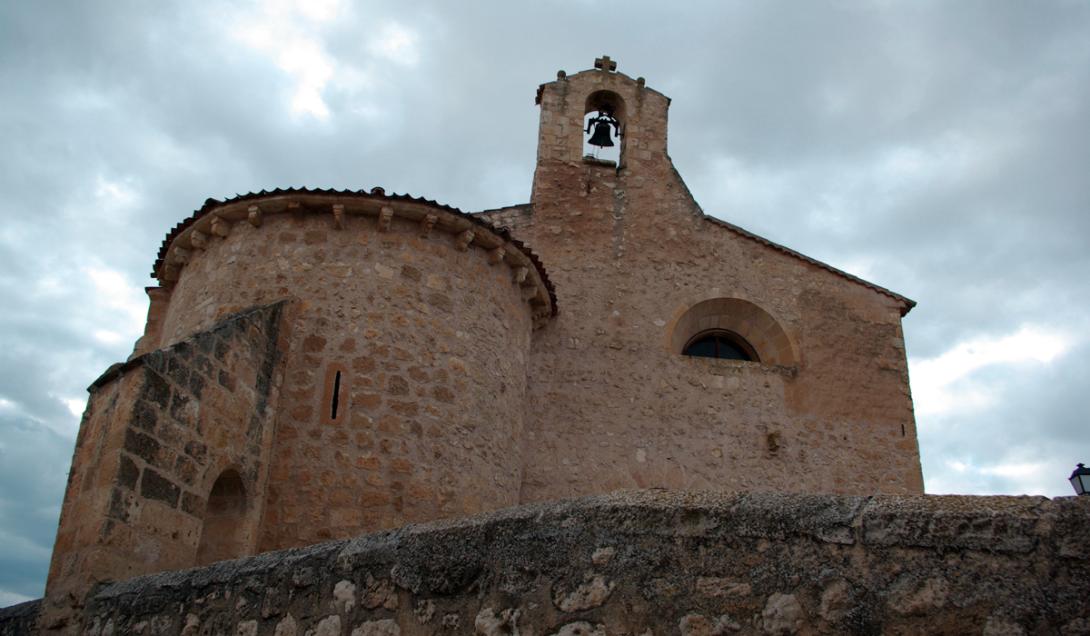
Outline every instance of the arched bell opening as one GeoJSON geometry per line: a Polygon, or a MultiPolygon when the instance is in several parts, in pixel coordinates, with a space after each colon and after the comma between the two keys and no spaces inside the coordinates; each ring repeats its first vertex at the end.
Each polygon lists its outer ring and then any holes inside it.
{"type": "Polygon", "coordinates": [[[227,469],[215,480],[208,497],[200,542],[197,553],[197,565],[201,565],[236,558],[245,554],[247,546],[247,531],[245,521],[245,515],[248,505],[245,486],[239,473],[233,469],[227,469]]]}
{"type": "Polygon", "coordinates": [[[619,165],[623,155],[624,139],[625,105],[623,99],[616,93],[606,90],[601,90],[590,94],[587,98],[585,104],[583,126],[583,144],[584,156],[599,161],[611,161],[619,165]]]}

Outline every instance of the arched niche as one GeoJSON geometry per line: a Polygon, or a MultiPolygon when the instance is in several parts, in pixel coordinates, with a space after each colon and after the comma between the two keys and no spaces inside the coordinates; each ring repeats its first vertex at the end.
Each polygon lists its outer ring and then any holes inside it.
{"type": "Polygon", "coordinates": [[[240,474],[233,467],[223,471],[213,484],[208,496],[200,542],[197,552],[196,563],[200,565],[239,557],[247,552],[248,535],[245,516],[249,503],[244,483],[240,474]]]}
{"type": "Polygon", "coordinates": [[[769,313],[754,303],[738,298],[715,298],[698,302],[680,311],[669,333],[668,345],[672,353],[680,355],[693,339],[703,333],[719,332],[733,334],[742,339],[755,353],[755,358],[764,364],[791,366],[798,364],[799,357],[796,348],[784,329],[769,313]]]}
{"type": "Polygon", "coordinates": [[[587,154],[588,146],[587,141],[592,131],[588,133],[586,129],[589,120],[593,118],[598,111],[604,111],[612,115],[619,123],[621,135],[615,139],[616,147],[615,153],[609,153],[602,159],[615,160],[619,166],[624,154],[624,144],[625,138],[623,133],[626,120],[626,106],[622,96],[610,90],[598,90],[589,94],[585,100],[583,124],[583,142],[584,154],[587,154]]]}

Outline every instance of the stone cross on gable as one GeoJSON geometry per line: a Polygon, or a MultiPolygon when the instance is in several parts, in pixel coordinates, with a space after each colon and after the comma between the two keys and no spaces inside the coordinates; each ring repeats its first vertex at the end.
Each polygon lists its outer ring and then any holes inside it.
{"type": "Polygon", "coordinates": [[[609,72],[610,71],[615,71],[617,66],[616,61],[611,60],[608,55],[604,55],[601,57],[596,59],[594,65],[595,68],[609,72]]]}

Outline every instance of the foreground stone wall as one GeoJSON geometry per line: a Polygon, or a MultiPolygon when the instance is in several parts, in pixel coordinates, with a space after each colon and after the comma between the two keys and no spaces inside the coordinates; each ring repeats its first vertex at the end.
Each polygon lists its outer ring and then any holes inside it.
{"type": "Polygon", "coordinates": [[[1090,569],[1085,529],[1090,517],[1090,498],[886,496],[881,497],[713,494],[640,491],[510,509],[458,521],[433,523],[217,564],[206,568],[148,576],[108,586],[88,600],[84,633],[100,636],[123,633],[354,636],[402,634],[723,634],[906,633],[959,634],[1090,633],[1090,602],[1085,591],[1090,569]]]}
{"type": "Polygon", "coordinates": [[[34,633],[37,628],[37,620],[41,606],[41,600],[34,600],[4,608],[0,608],[0,636],[19,636],[34,633]]]}

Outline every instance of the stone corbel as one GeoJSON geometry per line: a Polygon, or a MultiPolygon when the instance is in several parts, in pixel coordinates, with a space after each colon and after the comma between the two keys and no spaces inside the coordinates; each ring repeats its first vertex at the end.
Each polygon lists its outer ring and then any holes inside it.
{"type": "Polygon", "coordinates": [[[456,248],[460,251],[466,251],[473,240],[475,236],[475,232],[472,230],[466,230],[456,236],[456,248]]]}
{"type": "Polygon", "coordinates": [[[426,214],[421,220],[420,225],[421,237],[428,237],[433,229],[438,219],[437,215],[433,214],[426,214]]]}
{"type": "Polygon", "coordinates": [[[211,230],[213,234],[222,238],[226,238],[230,232],[230,223],[225,219],[217,215],[214,215],[211,224],[211,230]]]}
{"type": "Polygon", "coordinates": [[[334,228],[338,230],[344,229],[345,223],[345,208],[343,204],[333,204],[332,208],[334,220],[334,228]]]}
{"type": "Polygon", "coordinates": [[[498,264],[502,262],[506,253],[506,249],[501,246],[495,248],[489,252],[488,258],[488,262],[492,265],[498,264]]]}
{"type": "Polygon", "coordinates": [[[513,276],[513,281],[517,284],[522,285],[526,281],[529,271],[527,267],[521,266],[513,268],[512,272],[513,276]]]}
{"type": "Polygon", "coordinates": [[[378,229],[382,232],[386,232],[390,229],[395,210],[387,206],[382,206],[378,219],[378,229]]]}
{"type": "Polygon", "coordinates": [[[548,321],[551,315],[547,305],[535,305],[532,314],[532,328],[537,329],[543,327],[548,321]]]}
{"type": "Polygon", "coordinates": [[[260,208],[256,205],[248,206],[248,212],[247,221],[254,227],[260,227],[262,223],[262,213],[260,208]]]}
{"type": "Polygon", "coordinates": [[[196,249],[206,249],[208,242],[208,236],[202,232],[193,229],[189,236],[191,246],[196,249]]]}
{"type": "Polygon", "coordinates": [[[170,258],[173,263],[183,265],[191,261],[191,253],[189,250],[175,246],[170,253],[170,258]]]}
{"type": "Polygon", "coordinates": [[[180,275],[180,269],[177,265],[169,264],[170,263],[163,265],[162,274],[162,280],[165,282],[174,282],[178,280],[180,275]]]}

